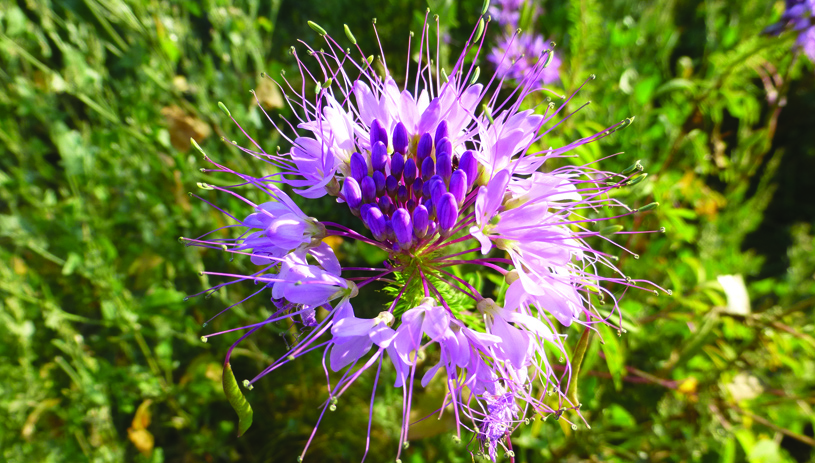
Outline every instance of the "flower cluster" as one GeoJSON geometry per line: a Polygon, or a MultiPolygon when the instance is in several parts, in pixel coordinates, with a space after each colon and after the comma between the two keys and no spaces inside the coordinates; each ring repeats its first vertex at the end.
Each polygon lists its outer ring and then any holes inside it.
{"type": "Polygon", "coordinates": [[[638,212],[608,195],[614,189],[632,186],[646,178],[639,163],[620,173],[600,171],[589,165],[568,165],[546,170],[545,166],[579,146],[607,137],[632,122],[627,119],[591,136],[561,146],[538,150],[548,133],[558,125],[572,97],[531,110],[521,108],[528,96],[537,92],[551,50],[543,50],[543,60],[533,63],[508,101],[497,101],[503,81],[495,78],[477,84],[478,69],[464,58],[479,55],[483,41],[483,27],[476,28],[450,73],[433,66],[426,15],[414,77],[399,87],[382,56],[375,67],[362,51],[346,25],[346,37],[357,48],[353,55],[316,24],[309,23],[324,39],[323,50],[306,47],[320,78],[291,49],[300,67],[300,84],[280,77],[298,122],[281,126],[267,118],[293,146],[289,153],[267,152],[243,131],[254,147],[235,147],[268,166],[270,173],[260,178],[237,172],[204,155],[215,167],[207,171],[234,174],[240,181],[229,187],[200,184],[202,188],[222,191],[245,202],[251,213],[237,216],[218,209],[236,223],[225,227],[234,237],[185,239],[185,243],[249,256],[257,271],[247,275],[205,272],[228,280],[209,290],[243,281],[253,282],[270,297],[276,311],[264,321],[205,336],[245,331],[232,347],[268,324],[289,320],[299,323],[301,334],[290,351],[243,385],[248,386],[306,353],[319,351],[337,377],[329,374],[328,395],[321,414],[336,409],[339,397],[365,372],[375,366],[377,383],[384,368],[395,371],[394,387],[402,390],[403,416],[399,453],[407,442],[414,390],[435,380],[445,382],[447,393],[437,412],[451,411],[457,419],[456,439],[467,429],[479,440],[481,450],[495,460],[499,447],[511,451],[507,436],[530,416],[562,415],[567,409],[579,412],[579,404],[566,395],[573,373],[561,328],[576,323],[591,329],[596,324],[614,324],[612,317],[619,312],[612,284],[635,288],[653,285],[626,277],[614,264],[615,257],[592,248],[588,241],[607,241],[623,227],[597,225],[638,212]],[[389,256],[380,267],[343,267],[325,240],[331,236],[383,249],[389,256]],[[329,196],[346,205],[355,217],[353,226],[308,217],[283,189],[307,199],[329,196]],[[352,303],[374,281],[388,283],[393,299],[375,318],[363,318],[352,303]],[[488,298],[476,275],[465,268],[500,274],[506,283],[488,298]],[[237,191],[253,186],[269,199],[257,204],[237,191]],[[601,209],[620,209],[616,217],[603,217],[601,209]],[[305,85],[310,80],[318,87],[315,96],[305,85]],[[367,271],[371,276],[349,277],[367,271]]]}
{"type": "Polygon", "coordinates": [[[764,32],[773,35],[780,34],[783,30],[788,29],[794,30],[799,33],[796,43],[796,47],[802,50],[811,61],[815,62],[815,0],[786,0],[785,5],[785,10],[779,22],[766,28],[764,32]]]}
{"type": "Polygon", "coordinates": [[[517,0],[504,0],[497,3],[489,9],[492,19],[496,21],[501,28],[501,34],[496,44],[491,50],[487,58],[496,70],[498,77],[520,82],[526,74],[532,71],[538,62],[543,58],[548,61],[537,75],[540,85],[548,85],[559,81],[559,71],[561,60],[551,47],[547,47],[547,42],[541,34],[533,32],[524,32],[521,28],[521,9],[529,8],[527,22],[533,25],[541,12],[540,7],[534,4],[517,0]]]}

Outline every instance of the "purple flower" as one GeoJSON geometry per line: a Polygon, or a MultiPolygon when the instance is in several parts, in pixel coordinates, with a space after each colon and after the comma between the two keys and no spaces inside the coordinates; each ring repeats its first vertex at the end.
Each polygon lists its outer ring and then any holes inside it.
{"type": "Polygon", "coordinates": [[[768,27],[763,31],[765,34],[776,35],[787,29],[797,31],[798,35],[795,46],[803,51],[811,61],[815,62],[815,0],[787,0],[785,10],[779,22],[768,27]]]}
{"type": "MultiPolygon", "coordinates": [[[[527,0],[499,0],[492,3],[489,9],[489,13],[494,21],[501,27],[507,27],[511,29],[517,28],[520,17],[520,10],[527,2],[527,0]]],[[[540,7],[534,6],[532,8],[536,8],[534,16],[536,16],[540,7]]]]}
{"type": "Polygon", "coordinates": [[[245,384],[251,384],[308,352],[319,352],[340,378],[332,377],[323,411],[335,409],[339,397],[375,366],[377,388],[383,363],[391,363],[396,375],[393,387],[403,389],[401,445],[407,440],[414,390],[444,380],[449,391],[437,412],[451,407],[456,418],[456,436],[472,431],[492,459],[507,437],[526,416],[556,414],[579,407],[564,395],[572,376],[569,362],[565,372],[552,369],[549,358],[569,358],[558,326],[612,324],[609,317],[599,317],[594,305],[602,301],[618,310],[611,284],[640,288],[652,283],[627,279],[607,254],[593,250],[592,243],[610,239],[593,224],[636,213],[607,193],[643,180],[640,164],[621,173],[600,171],[586,164],[549,169],[546,160],[567,157],[573,148],[596,141],[631,123],[629,119],[563,146],[540,150],[573,95],[558,107],[552,104],[538,112],[520,109],[526,97],[537,91],[547,71],[545,60],[529,61],[510,100],[499,101],[503,79],[488,79],[486,86],[474,82],[477,68],[467,62],[471,43],[443,82],[429,67],[423,50],[408,82],[400,89],[382,57],[380,75],[363,54],[352,54],[317,26],[312,26],[326,42],[307,51],[321,64],[313,85],[294,86],[283,80],[298,121],[280,132],[294,146],[288,154],[270,154],[249,138],[254,148],[240,148],[244,153],[274,167],[277,173],[259,178],[237,172],[206,157],[215,167],[209,171],[237,176],[238,181],[230,187],[200,186],[228,194],[244,202],[252,212],[243,220],[219,208],[234,224],[216,230],[232,237],[185,239],[187,244],[249,256],[257,270],[248,275],[204,271],[205,275],[228,279],[207,291],[243,281],[253,282],[272,302],[275,311],[262,322],[210,334],[205,337],[245,331],[232,347],[267,324],[299,320],[301,332],[296,346],[245,384]],[[357,216],[352,227],[308,217],[278,186],[287,184],[304,200],[329,195],[357,216]],[[343,267],[323,238],[331,236],[378,248],[389,254],[382,267],[343,267]],[[370,283],[383,281],[394,298],[374,319],[359,318],[351,303],[370,283]],[[509,287],[494,300],[484,296],[471,267],[503,276],[509,287]],[[251,186],[270,199],[258,206],[239,192],[251,186]],[[416,375],[420,358],[433,363],[419,379],[416,375]],[[609,219],[598,213],[614,207],[623,212],[609,219]],[[554,409],[545,398],[556,393],[558,406],[554,409]]]}
{"type": "Polygon", "coordinates": [[[538,62],[549,62],[544,69],[537,72],[537,80],[540,85],[547,85],[560,81],[559,70],[562,61],[555,52],[547,47],[547,44],[542,35],[536,34],[518,33],[510,35],[503,35],[494,48],[489,51],[488,59],[496,69],[496,75],[500,78],[504,78],[519,82],[523,80],[531,72],[538,62]]]}

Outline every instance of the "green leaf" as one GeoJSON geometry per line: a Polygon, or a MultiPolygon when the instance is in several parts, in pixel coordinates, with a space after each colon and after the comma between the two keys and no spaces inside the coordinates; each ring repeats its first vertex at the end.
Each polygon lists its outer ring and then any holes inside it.
{"type": "Polygon", "coordinates": [[[631,413],[619,404],[612,404],[602,411],[603,414],[609,425],[624,428],[631,428],[637,425],[636,419],[631,413]]]}
{"type": "Polygon", "coordinates": [[[602,337],[602,350],[605,356],[606,362],[614,383],[615,389],[619,391],[622,387],[622,380],[625,370],[625,359],[618,333],[614,331],[609,327],[605,325],[601,325],[600,330],[602,337]]]}
{"type": "Polygon", "coordinates": [[[250,405],[241,391],[230,366],[228,362],[223,370],[222,381],[224,392],[230,404],[239,416],[238,437],[242,436],[252,424],[253,416],[253,411],[250,405]]]}
{"type": "Polygon", "coordinates": [[[591,337],[593,330],[586,327],[575,349],[571,359],[572,375],[569,387],[567,393],[567,398],[574,406],[578,406],[580,403],[578,399],[578,387],[579,375],[585,354],[590,343],[591,337]]]}

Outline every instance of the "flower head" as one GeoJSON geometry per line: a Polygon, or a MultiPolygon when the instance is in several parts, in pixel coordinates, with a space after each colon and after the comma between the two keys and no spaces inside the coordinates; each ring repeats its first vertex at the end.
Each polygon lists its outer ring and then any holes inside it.
{"type": "Polygon", "coordinates": [[[765,34],[776,35],[787,29],[796,31],[799,34],[795,43],[795,47],[803,51],[806,56],[815,63],[815,0],[786,0],[785,5],[785,10],[779,22],[768,27],[764,31],[765,34]]]}
{"type": "Polygon", "coordinates": [[[498,102],[503,79],[492,78],[477,84],[478,69],[466,61],[472,48],[479,54],[482,45],[469,41],[449,74],[429,65],[430,36],[421,36],[415,75],[399,85],[382,57],[380,75],[362,51],[352,53],[315,25],[325,41],[324,49],[307,48],[321,74],[317,78],[298,57],[302,81],[313,80],[317,93],[282,79],[298,121],[278,127],[293,147],[287,154],[268,153],[250,138],[254,148],[239,147],[243,152],[265,163],[273,172],[260,178],[236,172],[206,157],[216,167],[210,170],[238,176],[239,184],[228,187],[202,185],[240,198],[251,211],[243,221],[222,210],[233,222],[234,238],[209,238],[210,233],[186,243],[249,256],[258,269],[250,275],[204,272],[231,280],[211,288],[251,280],[272,298],[276,311],[263,322],[206,336],[248,330],[235,344],[271,323],[299,319],[302,332],[295,346],[247,384],[312,351],[321,352],[331,370],[345,373],[331,385],[323,410],[336,408],[337,399],[374,365],[378,382],[383,364],[393,367],[396,387],[403,391],[403,422],[400,444],[406,441],[414,390],[435,381],[445,381],[449,392],[437,412],[451,408],[456,418],[458,439],[467,430],[475,432],[490,457],[524,417],[579,409],[565,394],[571,377],[571,364],[557,371],[549,358],[569,358],[558,325],[612,323],[593,306],[603,300],[617,311],[617,302],[609,284],[637,287],[651,283],[628,279],[614,265],[611,256],[594,249],[590,243],[610,239],[594,225],[637,212],[608,196],[610,190],[630,186],[644,179],[639,163],[622,173],[604,172],[584,164],[547,169],[548,160],[566,157],[572,148],[604,138],[630,123],[629,119],[562,147],[537,150],[572,98],[557,107],[552,103],[536,110],[521,109],[525,99],[539,90],[551,50],[529,64],[510,99],[498,102]],[[323,239],[331,235],[386,250],[388,258],[380,268],[344,268],[323,239]],[[306,200],[328,194],[356,217],[348,226],[308,217],[281,188],[285,185],[306,200]],[[387,282],[394,299],[373,319],[359,317],[351,303],[375,281],[387,282]],[[508,285],[493,298],[485,296],[479,273],[492,272],[502,276],[508,285]],[[270,200],[257,205],[237,192],[246,187],[256,188],[270,200]],[[599,212],[606,206],[623,212],[609,219],[599,212]]]}
{"type": "Polygon", "coordinates": [[[551,84],[560,80],[559,71],[561,60],[557,53],[547,47],[548,44],[540,34],[519,33],[521,34],[503,34],[495,47],[491,49],[488,59],[494,66],[499,77],[519,81],[523,79],[541,59],[548,61],[547,65],[539,74],[539,83],[545,85],[551,84]]]}

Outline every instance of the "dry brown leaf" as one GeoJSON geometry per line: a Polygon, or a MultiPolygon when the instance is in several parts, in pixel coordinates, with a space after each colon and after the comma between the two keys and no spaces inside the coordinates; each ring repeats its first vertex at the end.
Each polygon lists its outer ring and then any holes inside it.
{"type": "Polygon", "coordinates": [[[162,108],[161,112],[167,120],[171,145],[180,151],[188,151],[190,148],[190,138],[195,139],[199,143],[211,134],[211,129],[208,124],[194,116],[188,114],[181,108],[175,105],[162,108]]]}
{"type": "Polygon", "coordinates": [[[147,457],[151,456],[154,445],[154,437],[146,428],[151,424],[151,414],[149,408],[153,400],[147,398],[137,409],[130,428],[128,430],[128,438],[140,452],[147,457]]]}
{"type": "MultiPolygon", "coordinates": [[[[265,109],[282,108],[284,105],[283,95],[277,85],[268,78],[261,78],[261,79],[255,91],[258,100],[265,109]]],[[[256,104],[256,102],[252,100],[252,104],[256,104]]]]}

